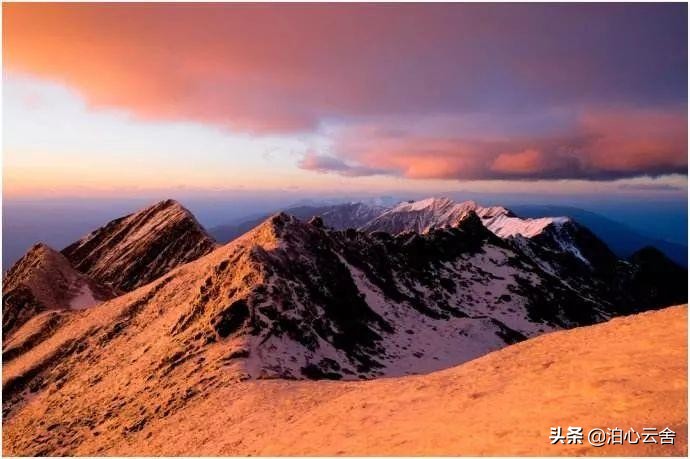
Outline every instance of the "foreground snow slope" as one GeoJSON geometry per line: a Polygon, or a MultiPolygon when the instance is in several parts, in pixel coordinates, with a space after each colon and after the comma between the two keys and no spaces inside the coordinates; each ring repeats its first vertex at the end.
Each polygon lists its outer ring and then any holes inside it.
{"type": "MultiPolygon", "coordinates": [[[[3,424],[3,454],[148,455],[596,455],[687,455],[687,306],[680,306],[612,320],[600,325],[551,333],[520,343],[459,366],[432,374],[357,382],[262,380],[239,382],[228,381],[202,396],[189,395],[186,406],[168,417],[130,428],[138,413],[160,409],[141,398],[128,420],[118,416],[122,410],[116,409],[102,421],[82,424],[82,414],[74,411],[75,403],[101,417],[109,411],[99,404],[87,380],[74,400],[64,404],[39,393],[23,410],[3,424]],[[565,426],[634,428],[639,431],[644,427],[670,428],[678,433],[674,445],[636,445],[593,447],[585,445],[551,445],[548,439],[550,426],[565,426]]],[[[116,374],[102,375],[107,384],[126,384],[116,374]]],[[[164,386],[164,390],[172,397],[182,386],[164,386]]]]}

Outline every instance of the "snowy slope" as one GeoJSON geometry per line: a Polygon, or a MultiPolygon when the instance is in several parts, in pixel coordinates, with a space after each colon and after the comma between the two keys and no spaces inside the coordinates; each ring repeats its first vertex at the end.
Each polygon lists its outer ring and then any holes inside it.
{"type": "Polygon", "coordinates": [[[422,200],[402,203],[383,213],[360,228],[368,232],[382,231],[394,234],[409,232],[426,233],[432,229],[456,226],[472,212],[479,216],[484,226],[500,238],[516,241],[514,247],[521,248],[531,245],[529,241],[541,237],[540,245],[548,245],[551,252],[568,253],[586,265],[591,264],[574,241],[578,238],[573,234],[581,231],[580,225],[566,217],[520,218],[503,206],[482,207],[473,201],[456,202],[447,198],[429,198],[422,200]]]}
{"type": "Polygon", "coordinates": [[[498,206],[488,207],[482,207],[474,201],[464,201],[458,203],[448,198],[439,198],[433,197],[417,201],[403,202],[383,213],[360,228],[365,231],[383,231],[393,234],[409,232],[427,233],[430,229],[455,226],[471,212],[475,213],[482,219],[482,223],[495,234],[503,238],[519,235],[530,238],[540,234],[547,226],[555,224],[561,224],[569,220],[567,217],[552,217],[533,219],[524,219],[516,216],[506,208],[498,206]]]}
{"type": "MultiPolygon", "coordinates": [[[[365,379],[423,373],[452,366],[545,332],[604,321],[613,316],[665,305],[655,288],[631,289],[630,284],[647,285],[635,277],[635,267],[581,277],[557,257],[549,258],[549,268],[564,274],[556,276],[510,242],[490,233],[472,212],[455,227],[397,235],[328,229],[319,218],[307,223],[285,214],[275,215],[244,236],[125,295],[88,309],[63,313],[57,318],[40,313],[15,332],[13,358],[3,366],[4,410],[8,417],[25,405],[33,389],[47,395],[43,388],[58,387],[76,378],[99,381],[103,374],[116,373],[137,400],[124,399],[135,430],[138,424],[175,410],[196,393],[212,389],[218,378],[365,379]],[[159,390],[172,384],[180,389],[157,413],[136,413],[138,403],[156,399],[159,390]],[[50,322],[50,334],[40,335],[50,322]]],[[[107,402],[120,411],[119,402],[107,402]]],[[[679,291],[686,285],[669,286],[679,291]]]]}

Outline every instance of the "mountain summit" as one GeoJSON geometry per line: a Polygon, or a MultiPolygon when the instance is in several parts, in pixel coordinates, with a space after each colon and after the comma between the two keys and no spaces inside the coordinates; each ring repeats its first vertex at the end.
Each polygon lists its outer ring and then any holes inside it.
{"type": "Polygon", "coordinates": [[[35,315],[43,311],[66,309],[83,309],[115,296],[114,292],[75,270],[63,255],[44,244],[40,243],[33,246],[7,273],[3,281],[3,333],[6,337],[14,330],[35,315]]]}
{"type": "Polygon", "coordinates": [[[76,269],[103,283],[122,291],[129,291],[148,283],[178,266],[198,258],[212,251],[217,245],[191,213],[175,200],[164,200],[135,213],[112,221],[65,248],[61,251],[76,269]]]}
{"type": "Polygon", "coordinates": [[[519,218],[506,208],[501,206],[483,207],[473,201],[456,202],[448,198],[442,197],[434,197],[421,200],[404,202],[380,214],[360,228],[365,231],[382,231],[394,234],[409,232],[425,233],[434,228],[439,228],[456,226],[472,212],[481,218],[483,224],[496,235],[503,238],[518,235],[526,237],[533,237],[540,233],[549,225],[561,224],[568,221],[568,217],[556,217],[532,219],[519,218]]]}

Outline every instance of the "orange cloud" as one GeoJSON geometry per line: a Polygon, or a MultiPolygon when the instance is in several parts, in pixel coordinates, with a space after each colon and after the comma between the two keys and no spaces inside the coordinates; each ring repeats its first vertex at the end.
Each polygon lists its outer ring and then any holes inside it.
{"type": "Polygon", "coordinates": [[[624,170],[648,171],[652,173],[666,169],[673,169],[680,171],[687,168],[688,147],[687,114],[677,111],[647,110],[634,110],[626,111],[606,110],[584,114],[581,121],[582,129],[587,132],[592,132],[594,137],[589,145],[587,158],[589,166],[600,169],[613,171],[624,170]]]}
{"type": "MultiPolygon", "coordinates": [[[[449,131],[444,139],[410,131],[386,129],[347,129],[336,138],[335,149],[341,158],[351,164],[348,174],[353,176],[357,168],[373,168],[409,178],[422,179],[451,179],[470,180],[493,179],[614,179],[644,175],[687,174],[687,118],[684,111],[671,108],[665,111],[655,110],[625,109],[587,112],[568,125],[554,128],[554,134],[538,135],[527,133],[509,138],[486,137],[480,132],[463,133],[456,137],[449,131]],[[392,131],[396,132],[395,136],[386,135],[392,131]]],[[[494,118],[495,124],[508,126],[512,119],[494,118]]],[[[331,172],[340,173],[339,169],[333,168],[331,172]]],[[[302,164],[308,170],[308,164],[302,164]]]]}
{"type": "Polygon", "coordinates": [[[580,5],[358,4],[213,4],[3,3],[3,56],[7,72],[24,72],[65,82],[81,91],[92,105],[124,108],[143,118],[198,121],[249,131],[311,131],[328,119],[366,116],[520,110],[594,101],[682,100],[686,94],[685,25],[676,18],[685,17],[686,5],[608,5],[585,7],[580,5]],[[645,48],[664,52],[632,52],[643,42],[645,48]]]}
{"type": "Polygon", "coordinates": [[[502,153],[495,158],[491,166],[491,170],[501,173],[532,174],[537,173],[543,169],[544,161],[543,153],[535,149],[526,149],[516,153],[502,153]]]}
{"type": "Polygon", "coordinates": [[[308,154],[299,165],[304,169],[350,176],[382,173],[413,178],[484,179],[580,178],[603,179],[649,174],[687,173],[687,6],[682,4],[651,5],[441,4],[212,4],[4,3],[3,8],[3,55],[6,71],[33,74],[62,82],[79,90],[92,107],[120,107],[139,117],[160,120],[189,120],[249,132],[313,132],[333,126],[344,126],[349,135],[333,137],[334,151],[328,155],[308,154]],[[458,128],[425,125],[424,120],[438,116],[456,117],[458,128]],[[567,113],[556,121],[549,119],[552,110],[567,113]],[[520,125],[520,120],[536,113],[537,121],[520,125]]]}

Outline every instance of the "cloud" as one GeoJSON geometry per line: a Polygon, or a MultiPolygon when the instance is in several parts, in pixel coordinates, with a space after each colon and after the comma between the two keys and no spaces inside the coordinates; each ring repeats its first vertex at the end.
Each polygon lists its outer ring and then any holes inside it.
{"type": "Polygon", "coordinates": [[[325,173],[335,172],[341,175],[353,177],[362,176],[366,176],[384,174],[389,171],[362,166],[352,166],[337,158],[330,156],[320,155],[313,153],[307,153],[298,164],[301,169],[325,173]]]}
{"type": "Polygon", "coordinates": [[[305,170],[351,176],[385,174],[416,179],[512,179],[516,180],[577,178],[603,180],[637,176],[687,172],[687,4],[608,4],[604,5],[530,4],[283,4],[7,4],[3,6],[3,56],[6,71],[51,79],[78,90],[92,109],[116,107],[145,120],[192,121],[224,128],[232,132],[314,134],[336,126],[329,155],[307,154],[297,166],[305,170]]]}
{"type": "Polygon", "coordinates": [[[496,126],[505,126],[505,131],[513,131],[511,117],[497,117],[492,120],[492,133],[484,134],[480,131],[467,132],[458,127],[468,121],[464,117],[456,127],[448,123],[448,133],[427,135],[417,129],[412,129],[403,135],[399,129],[395,136],[377,134],[391,131],[391,127],[377,129],[367,126],[344,128],[335,138],[333,149],[337,154],[331,165],[326,162],[319,165],[319,172],[328,171],[345,175],[358,168],[386,171],[390,174],[416,179],[446,179],[469,180],[503,179],[518,180],[551,179],[579,179],[610,180],[644,175],[687,174],[687,119],[684,110],[673,108],[664,111],[630,108],[622,110],[605,110],[582,113],[579,117],[539,135],[528,133],[506,137],[496,136],[496,126]],[[348,165],[345,170],[341,166],[345,161],[348,165]]]}
{"type": "Polygon", "coordinates": [[[542,151],[531,148],[513,153],[501,153],[494,159],[491,165],[491,170],[499,173],[516,174],[535,174],[544,171],[548,159],[542,151]]]}
{"type": "Polygon", "coordinates": [[[624,183],[626,184],[621,184],[617,187],[622,190],[643,191],[647,192],[650,191],[680,191],[685,189],[680,186],[671,184],[661,183],[624,183]]]}
{"type": "Polygon", "coordinates": [[[600,103],[658,104],[686,100],[687,78],[686,5],[471,5],[467,4],[421,5],[341,4],[337,5],[151,4],[8,4],[3,6],[4,69],[55,79],[80,90],[93,107],[119,107],[145,119],[200,121],[238,130],[257,132],[311,132],[328,119],[370,116],[429,115],[443,113],[510,112],[517,116],[547,107],[600,103]]]}

